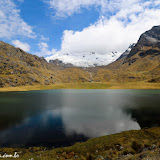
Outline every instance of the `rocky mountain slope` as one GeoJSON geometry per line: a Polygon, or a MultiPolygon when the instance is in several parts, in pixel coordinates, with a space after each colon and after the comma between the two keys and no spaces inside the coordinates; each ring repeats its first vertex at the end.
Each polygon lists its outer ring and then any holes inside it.
{"type": "Polygon", "coordinates": [[[141,35],[137,43],[134,48],[133,48],[128,56],[128,58],[134,55],[138,52],[143,51],[143,48],[146,47],[154,47],[152,48],[160,47],[160,26],[154,26],[151,30],[147,31],[141,35]]]}
{"type": "Polygon", "coordinates": [[[0,87],[13,87],[17,86],[36,85],[46,85],[58,83],[69,83],[90,81],[90,75],[88,72],[81,70],[83,69],[73,67],[71,68],[66,68],[62,66],[59,66],[55,64],[48,63],[44,58],[40,58],[37,56],[29,54],[18,48],[13,47],[13,46],[8,44],[1,41],[0,42],[0,87]]]}
{"type": "Polygon", "coordinates": [[[57,66],[58,66],[67,67],[65,68],[70,67],[74,67],[74,65],[70,63],[63,63],[63,61],[56,59],[54,60],[49,60],[49,63],[51,63],[57,66]]]}
{"type": "MultiPolygon", "coordinates": [[[[138,81],[154,83],[160,83],[160,26],[155,26],[150,30],[141,35],[137,43],[130,46],[130,48],[123,54],[114,62],[106,66],[100,66],[87,68],[75,67],[71,63],[66,64],[57,59],[51,60],[49,64],[44,58],[40,58],[34,55],[29,54],[18,48],[16,48],[4,42],[0,41],[0,87],[13,87],[17,86],[38,85],[46,85],[62,83],[90,82],[100,82],[117,83],[136,82],[138,81]]],[[[90,54],[96,55],[94,52],[90,54]]]]}
{"type": "Polygon", "coordinates": [[[119,60],[127,56],[128,56],[128,55],[132,49],[135,45],[135,43],[134,43],[130,45],[126,51],[122,54],[121,55],[117,60],[119,60]]]}
{"type": "Polygon", "coordinates": [[[97,78],[105,81],[118,82],[133,82],[137,81],[154,82],[160,82],[160,26],[155,26],[150,30],[141,35],[136,45],[133,47],[128,55],[118,59],[117,61],[110,64],[108,66],[99,68],[96,72],[96,76],[97,78]]]}

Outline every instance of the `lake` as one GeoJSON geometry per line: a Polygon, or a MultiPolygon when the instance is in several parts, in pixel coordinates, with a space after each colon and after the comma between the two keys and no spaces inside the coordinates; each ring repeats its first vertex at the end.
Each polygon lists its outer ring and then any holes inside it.
{"type": "Polygon", "coordinates": [[[0,93],[0,147],[19,147],[38,146],[55,147],[68,146],[78,142],[82,142],[88,139],[101,136],[117,133],[128,130],[136,130],[142,128],[160,126],[160,90],[46,90],[42,91],[12,92],[0,93]]]}

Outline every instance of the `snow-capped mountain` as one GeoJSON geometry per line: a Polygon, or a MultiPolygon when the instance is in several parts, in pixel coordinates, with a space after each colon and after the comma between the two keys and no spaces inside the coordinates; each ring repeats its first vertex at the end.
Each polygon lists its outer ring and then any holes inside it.
{"type": "Polygon", "coordinates": [[[127,56],[135,45],[137,44],[134,43],[132,44],[130,44],[130,45],[126,51],[121,55],[120,56],[117,60],[121,59],[127,56]]]}
{"type": "Polygon", "coordinates": [[[74,66],[81,67],[93,67],[98,66],[107,65],[111,63],[117,59],[122,53],[118,52],[113,52],[106,54],[102,55],[95,52],[91,52],[75,53],[63,53],[59,52],[54,55],[50,57],[48,57],[45,59],[49,62],[51,60],[59,60],[66,64],[73,64],[74,66]]]}

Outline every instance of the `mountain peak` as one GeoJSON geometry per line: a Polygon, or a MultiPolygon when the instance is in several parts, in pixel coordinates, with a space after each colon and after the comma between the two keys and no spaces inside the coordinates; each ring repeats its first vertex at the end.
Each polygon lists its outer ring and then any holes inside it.
{"type": "Polygon", "coordinates": [[[63,64],[67,64],[79,67],[94,67],[98,66],[107,65],[111,63],[117,59],[121,54],[120,52],[114,52],[103,54],[103,55],[93,51],[89,51],[91,52],[84,52],[78,53],[80,52],[68,53],[58,53],[50,57],[48,57],[46,58],[48,62],[56,63],[55,59],[63,62],[63,64]]]}
{"type": "Polygon", "coordinates": [[[160,24],[159,26],[155,26],[153,27],[148,31],[147,31],[141,35],[136,45],[135,46],[128,55],[127,57],[129,58],[135,54],[139,51],[141,51],[141,49],[145,46],[151,46],[155,45],[160,42],[160,24]]]}

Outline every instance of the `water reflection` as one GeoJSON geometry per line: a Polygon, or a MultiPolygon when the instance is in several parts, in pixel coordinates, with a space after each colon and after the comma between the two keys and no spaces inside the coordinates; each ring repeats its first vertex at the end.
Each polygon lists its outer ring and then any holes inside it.
{"type": "Polygon", "coordinates": [[[160,113],[160,102],[159,98],[160,92],[159,90],[154,91],[140,90],[52,90],[48,91],[17,92],[7,93],[0,93],[0,110],[1,108],[0,117],[1,115],[0,124],[0,146],[25,146],[38,145],[53,146],[55,147],[71,145],[77,142],[85,141],[89,138],[91,138],[111,134],[133,129],[139,129],[144,126],[149,127],[160,125],[158,115],[154,113],[160,113]]]}

